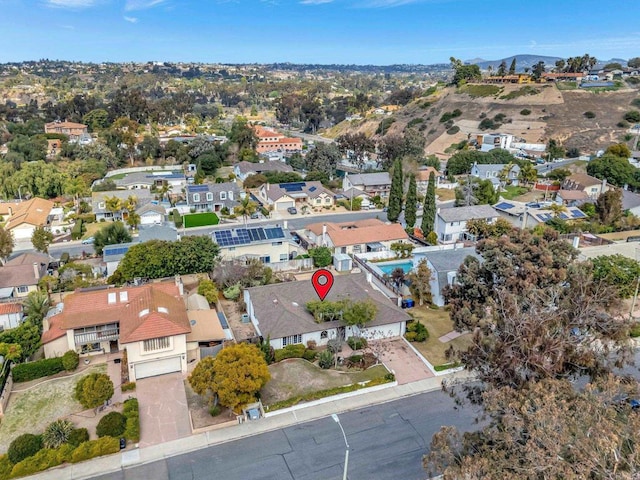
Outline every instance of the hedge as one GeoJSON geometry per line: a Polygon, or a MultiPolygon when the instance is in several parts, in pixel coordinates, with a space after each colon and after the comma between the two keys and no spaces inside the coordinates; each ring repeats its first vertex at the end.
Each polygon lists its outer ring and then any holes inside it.
{"type": "Polygon", "coordinates": [[[19,364],[14,367],[12,371],[13,380],[17,383],[24,382],[56,374],[65,370],[63,363],[62,357],[57,357],[55,358],[45,359],[34,362],[19,364]]]}
{"type": "Polygon", "coordinates": [[[302,358],[305,352],[306,348],[303,344],[294,344],[292,345],[286,345],[283,349],[279,349],[275,351],[275,361],[278,362],[285,359],[290,358],[302,358]]]}
{"type": "Polygon", "coordinates": [[[67,443],[73,446],[73,447],[77,447],[81,444],[90,440],[90,437],[87,428],[77,428],[72,431],[68,438],[67,443]]]}
{"type": "Polygon", "coordinates": [[[119,439],[107,436],[96,440],[85,442],[79,446],[72,452],[70,462],[75,463],[96,457],[115,453],[119,452],[120,448],[119,439]]]}
{"type": "Polygon", "coordinates": [[[367,347],[367,341],[365,338],[361,337],[356,337],[352,336],[347,339],[347,342],[349,346],[352,350],[360,350],[367,347]]]}
{"type": "Polygon", "coordinates": [[[125,438],[135,443],[139,441],[140,437],[139,407],[137,398],[132,398],[124,401],[123,414],[126,419],[126,425],[124,433],[125,438]]]}
{"type": "Polygon", "coordinates": [[[74,225],[74,226],[71,231],[71,236],[72,240],[79,240],[82,236],[82,231],[83,221],[79,218],[74,225]]]}
{"type": "Polygon", "coordinates": [[[34,455],[43,448],[41,436],[28,433],[26,433],[17,437],[10,443],[7,454],[11,462],[15,464],[29,457],[34,455]]]}
{"type": "Polygon", "coordinates": [[[34,455],[14,465],[11,474],[11,478],[31,475],[65,463],[70,461],[74,447],[68,444],[64,444],[56,449],[45,449],[41,450],[34,455]]]}

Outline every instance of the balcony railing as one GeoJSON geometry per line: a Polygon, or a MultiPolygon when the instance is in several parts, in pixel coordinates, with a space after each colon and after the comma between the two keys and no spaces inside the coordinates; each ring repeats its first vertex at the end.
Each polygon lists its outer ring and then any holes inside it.
{"type": "Polygon", "coordinates": [[[77,333],[74,336],[74,340],[76,345],[80,345],[96,343],[107,341],[118,340],[119,338],[119,329],[110,329],[108,330],[97,331],[93,332],[77,333]]]}

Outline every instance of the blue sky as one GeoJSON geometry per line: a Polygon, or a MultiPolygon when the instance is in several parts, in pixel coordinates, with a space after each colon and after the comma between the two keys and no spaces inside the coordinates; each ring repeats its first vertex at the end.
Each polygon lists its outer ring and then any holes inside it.
{"type": "Polygon", "coordinates": [[[640,57],[640,27],[635,19],[640,12],[637,1],[508,0],[166,0],[0,0],[0,62],[32,60],[43,58],[90,61],[189,61],[234,63],[257,62],[388,64],[396,63],[421,64],[448,62],[450,55],[464,60],[479,57],[492,60],[523,53],[568,57],[587,53],[600,59],[640,57]]]}

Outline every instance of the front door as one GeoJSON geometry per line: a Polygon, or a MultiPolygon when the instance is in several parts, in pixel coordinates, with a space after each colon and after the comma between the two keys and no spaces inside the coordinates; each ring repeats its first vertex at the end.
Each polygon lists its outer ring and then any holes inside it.
{"type": "Polygon", "coordinates": [[[117,353],[119,350],[118,346],[118,342],[117,340],[114,340],[110,341],[110,353],[117,353]]]}

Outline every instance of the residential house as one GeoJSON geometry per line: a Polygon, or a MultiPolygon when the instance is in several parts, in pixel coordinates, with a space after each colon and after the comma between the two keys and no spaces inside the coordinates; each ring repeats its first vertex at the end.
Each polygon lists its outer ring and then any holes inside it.
{"type": "Polygon", "coordinates": [[[231,212],[233,212],[234,207],[238,205],[240,200],[244,194],[235,182],[228,182],[224,183],[209,183],[197,185],[191,185],[187,186],[187,203],[189,207],[197,212],[220,212],[223,208],[227,208],[231,212]]]}
{"type": "Polygon", "coordinates": [[[329,340],[335,338],[344,340],[352,336],[362,336],[370,340],[403,336],[406,330],[406,323],[411,317],[395,305],[376,288],[364,273],[335,276],[333,286],[325,301],[336,301],[347,299],[355,302],[362,301],[370,301],[375,304],[377,311],[374,319],[361,329],[356,326],[348,326],[341,320],[317,322],[314,317],[305,307],[308,302],[317,300],[317,295],[310,280],[280,283],[244,289],[244,299],[249,316],[259,336],[269,339],[272,348],[279,349],[292,344],[306,344],[312,340],[318,345],[326,345],[329,340]]]}
{"type": "Polygon", "coordinates": [[[375,204],[373,203],[370,195],[363,191],[357,188],[352,188],[341,192],[336,195],[336,200],[345,200],[351,204],[352,200],[359,199],[361,209],[368,209],[375,208],[375,204]]]}
{"type": "Polygon", "coordinates": [[[212,231],[212,239],[220,248],[220,256],[225,260],[241,259],[246,261],[255,258],[266,264],[284,262],[294,258],[301,252],[301,247],[294,242],[287,228],[278,225],[274,226],[240,228],[234,228],[212,231]]]}
{"type": "Polygon", "coordinates": [[[590,200],[590,198],[586,191],[582,190],[569,190],[561,189],[556,193],[555,202],[558,204],[568,206],[578,206],[590,200]]]}
{"type": "Polygon", "coordinates": [[[205,297],[196,293],[187,296],[187,313],[191,329],[186,338],[187,344],[187,362],[198,361],[207,356],[215,355],[222,348],[225,341],[233,340],[233,334],[222,311],[218,312],[215,308],[211,308],[205,297]]]}
{"type": "Polygon", "coordinates": [[[510,134],[492,133],[494,134],[476,134],[476,145],[479,150],[486,152],[499,148],[500,149],[507,150],[511,148],[514,141],[514,136],[510,134]]]}
{"type": "Polygon", "coordinates": [[[545,223],[556,216],[562,220],[569,221],[583,220],[587,218],[586,214],[576,207],[565,207],[564,211],[556,213],[549,209],[553,202],[549,202],[537,203],[533,202],[527,203],[512,201],[513,200],[505,201],[503,200],[492,207],[497,211],[501,217],[506,219],[516,227],[522,229],[535,227],[537,225],[545,223]]]}
{"type": "Polygon", "coordinates": [[[435,179],[436,189],[439,185],[442,177],[442,174],[433,167],[423,167],[418,170],[416,177],[416,181],[417,191],[421,193],[426,193],[430,176],[433,172],[435,179]]]}
{"type": "Polygon", "coordinates": [[[583,79],[585,75],[581,72],[571,73],[548,73],[546,72],[542,74],[542,79],[548,82],[573,81],[579,84],[583,79]]]}
{"type": "Polygon", "coordinates": [[[8,207],[9,213],[9,218],[5,225],[5,230],[10,231],[16,241],[30,241],[34,231],[38,227],[48,227],[51,220],[51,212],[54,207],[53,201],[43,199],[38,197],[35,197],[18,204],[15,209],[8,207]]]}
{"type": "Polygon", "coordinates": [[[640,216],[640,195],[637,194],[624,189],[622,191],[622,207],[623,211],[627,211],[636,216],[640,216]]]}
{"type": "Polygon", "coordinates": [[[273,130],[259,126],[253,126],[254,129],[258,138],[258,143],[255,150],[260,154],[270,152],[277,152],[277,151],[290,153],[302,151],[303,143],[300,138],[292,138],[286,137],[282,134],[273,130]]]}
{"type": "Polygon", "coordinates": [[[363,191],[372,196],[380,196],[382,199],[388,197],[391,185],[391,179],[388,172],[381,172],[377,173],[350,174],[348,172],[343,179],[342,189],[346,191],[351,188],[356,188],[363,191]]]}
{"type": "Polygon", "coordinates": [[[13,328],[18,327],[22,321],[23,315],[23,308],[21,303],[17,302],[8,302],[6,303],[0,303],[0,331],[7,330],[13,328]]]}
{"type": "Polygon", "coordinates": [[[475,247],[467,247],[463,248],[457,248],[435,251],[429,251],[415,255],[414,262],[416,265],[423,259],[425,259],[429,268],[432,273],[432,277],[430,282],[432,298],[433,303],[438,306],[444,306],[445,302],[442,293],[444,288],[449,285],[453,285],[456,280],[457,271],[467,257],[472,256],[479,259],[482,259],[476,252],[475,247]]]}
{"type": "Polygon", "coordinates": [[[112,275],[116,270],[120,262],[131,247],[139,243],[140,242],[129,242],[126,243],[107,245],[103,248],[103,252],[102,261],[105,265],[106,269],[105,275],[108,277],[112,275]]]}
{"type": "Polygon", "coordinates": [[[490,223],[494,223],[497,219],[499,215],[495,209],[488,205],[469,206],[448,208],[441,208],[437,211],[435,230],[441,243],[454,243],[461,240],[473,240],[473,237],[467,233],[466,224],[468,220],[475,219],[483,219],[490,223]]]}
{"type": "Polygon", "coordinates": [[[45,320],[42,341],[46,358],[60,356],[70,349],[83,355],[89,355],[126,350],[130,381],[135,381],[143,378],[176,372],[187,373],[187,335],[192,331],[183,297],[182,284],[178,277],[176,281],[162,282],[131,287],[95,289],[75,292],[64,298],[61,312],[45,320]]]}
{"type": "Polygon", "coordinates": [[[163,224],[161,225],[155,224],[153,225],[144,225],[139,228],[137,241],[140,243],[146,242],[151,240],[174,241],[180,240],[177,229],[171,224],[163,224]]]}
{"type": "Polygon", "coordinates": [[[187,185],[187,178],[185,174],[182,170],[166,170],[164,171],[138,172],[128,173],[124,177],[115,179],[114,182],[117,187],[130,190],[150,189],[160,189],[167,185],[168,193],[177,194],[181,193],[183,188],[187,185]]]}
{"type": "Polygon", "coordinates": [[[606,192],[609,188],[605,179],[601,180],[586,174],[580,173],[574,173],[565,179],[562,184],[561,190],[573,190],[584,191],[591,200],[596,200],[601,194],[606,192]]]}
{"type": "Polygon", "coordinates": [[[409,241],[409,237],[400,224],[396,223],[386,223],[378,219],[365,219],[348,222],[338,223],[331,222],[310,224],[305,227],[304,233],[313,245],[329,247],[334,254],[354,254],[375,251],[389,250],[392,243],[409,241]]]}
{"type": "Polygon", "coordinates": [[[257,163],[242,161],[234,165],[234,173],[239,180],[244,181],[249,176],[259,174],[263,174],[266,172],[292,172],[293,168],[289,165],[281,161],[269,161],[257,163]]]}
{"type": "Polygon", "coordinates": [[[510,164],[478,164],[475,161],[470,172],[471,176],[484,180],[489,179],[495,187],[500,187],[506,184],[515,185],[516,187],[519,183],[520,167],[516,164],[512,164],[503,181],[500,177],[503,171],[510,164]]]}
{"type": "Polygon", "coordinates": [[[166,215],[166,211],[165,207],[156,203],[151,202],[144,205],[136,209],[136,213],[140,216],[140,225],[148,225],[161,224],[164,222],[166,215]]]}
{"type": "Polygon", "coordinates": [[[284,211],[291,207],[302,208],[306,205],[310,207],[332,207],[334,204],[334,194],[328,190],[318,181],[312,181],[310,182],[296,182],[276,184],[264,184],[258,188],[258,196],[260,201],[267,205],[272,206],[275,211],[284,211]]]}
{"type": "Polygon", "coordinates": [[[77,123],[64,121],[64,122],[57,121],[45,124],[45,133],[50,134],[48,133],[62,134],[66,135],[71,143],[79,141],[82,138],[88,135],[88,128],[86,125],[77,123]]]}
{"type": "Polygon", "coordinates": [[[50,257],[45,254],[31,252],[20,254],[5,263],[0,269],[0,299],[17,298],[21,298],[26,297],[29,293],[37,290],[38,283],[43,276],[47,274],[48,266],[50,262],[50,257]]]}
{"type": "Polygon", "coordinates": [[[141,189],[134,192],[130,190],[118,190],[99,192],[92,192],[91,204],[93,213],[96,215],[96,221],[122,221],[128,218],[128,212],[125,207],[127,200],[131,197],[136,199],[136,211],[154,200],[148,189],[141,189]],[[121,201],[120,208],[114,211],[109,209],[109,199],[116,197],[121,201]]]}

